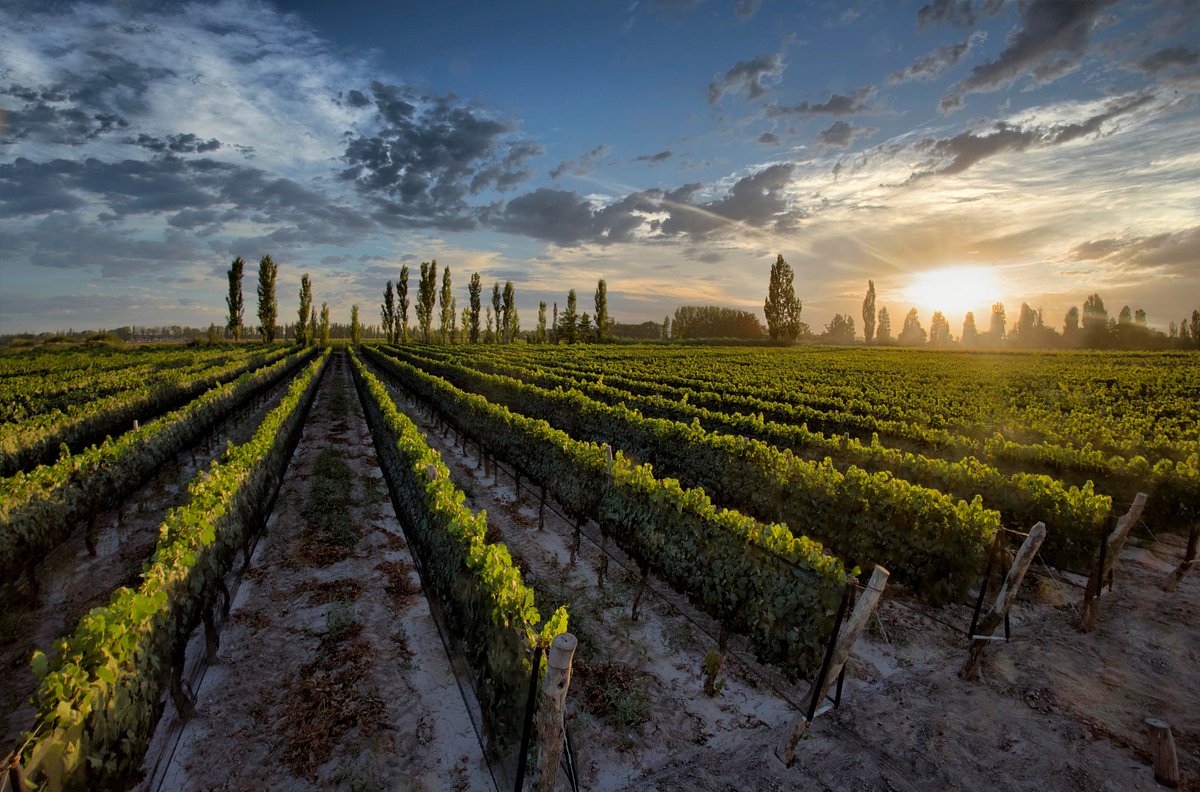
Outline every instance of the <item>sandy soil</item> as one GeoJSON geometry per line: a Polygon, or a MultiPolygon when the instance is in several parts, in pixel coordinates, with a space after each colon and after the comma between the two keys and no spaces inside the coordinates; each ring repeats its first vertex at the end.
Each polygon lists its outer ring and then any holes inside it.
{"type": "Polygon", "coordinates": [[[343,358],[334,356],[280,490],[274,510],[236,593],[214,662],[205,666],[203,637],[197,634],[189,647],[190,673],[197,696],[197,715],[182,724],[170,703],[146,759],[147,778],[139,788],[158,790],[412,789],[494,790],[466,703],[432,618],[386,490],[369,433],[343,358]]]}
{"type": "Polygon", "coordinates": [[[1120,560],[1116,592],[1105,594],[1098,630],[1084,635],[1076,627],[1083,580],[1036,565],[1012,614],[1013,640],[989,645],[979,682],[965,682],[956,675],[966,656],[970,609],[966,604],[931,610],[893,588],[882,604],[872,630],[860,640],[849,666],[842,707],[818,718],[798,750],[796,765],[786,769],[772,754],[807,686],[788,686],[773,672],[734,650],[721,672],[722,689],[714,699],[704,695],[701,665],[715,644],[716,626],[654,577],[642,603],[637,623],[629,618],[636,581],[629,560],[612,545],[606,585],[597,583],[602,554],[595,524],[586,526],[576,566],[570,564],[574,527],[548,509],[545,530],[538,531],[538,488],[525,483],[518,498],[512,477],[483,470],[472,442],[467,453],[399,389],[391,389],[398,405],[417,421],[451,468],[472,509],[487,509],[490,526],[508,546],[538,592],[540,607],[570,603],[572,630],[581,640],[567,709],[584,790],[958,790],[999,789],[1124,790],[1155,789],[1143,719],[1157,716],[1172,724],[1186,788],[1200,789],[1200,575],[1194,573],[1171,595],[1160,584],[1182,554],[1182,539],[1167,536],[1145,548],[1128,547],[1120,560]]]}
{"type": "Polygon", "coordinates": [[[79,530],[49,554],[36,570],[41,591],[35,603],[28,594],[22,579],[12,597],[0,620],[0,710],[6,714],[0,728],[0,745],[4,753],[15,747],[21,733],[34,726],[36,712],[30,702],[38,684],[28,661],[36,648],[53,657],[55,640],[74,630],[79,619],[90,609],[105,604],[119,585],[137,586],[144,561],[151,555],[158,537],[158,528],[170,509],[187,501],[189,483],[199,471],[220,455],[228,442],[238,444],[249,440],[265,415],[279,401],[287,386],[287,381],[261,394],[215,429],[208,439],[180,453],[118,507],[99,514],[96,523],[96,556],[89,555],[83,530],[79,530]]]}

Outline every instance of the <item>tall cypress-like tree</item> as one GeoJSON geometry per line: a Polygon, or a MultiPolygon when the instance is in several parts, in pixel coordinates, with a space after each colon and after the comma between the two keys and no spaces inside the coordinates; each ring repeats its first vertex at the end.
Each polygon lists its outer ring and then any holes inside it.
{"type": "Polygon", "coordinates": [[[313,328],[309,324],[310,312],[315,310],[312,305],[312,296],[311,279],[306,272],[302,277],[299,295],[298,322],[296,328],[296,338],[299,343],[304,346],[310,345],[312,341],[313,328]]]}
{"type": "Polygon", "coordinates": [[[384,334],[387,344],[393,344],[396,340],[395,332],[396,318],[396,314],[394,294],[392,282],[389,280],[386,284],[384,295],[384,301],[380,307],[380,316],[384,334]]]}
{"type": "Polygon", "coordinates": [[[566,309],[561,315],[559,321],[559,337],[568,344],[576,343],[578,339],[578,321],[576,292],[573,288],[568,294],[566,309]]]}
{"type": "Polygon", "coordinates": [[[409,293],[409,268],[404,264],[401,268],[400,277],[396,284],[397,300],[397,310],[394,323],[398,326],[397,339],[407,343],[409,339],[408,324],[410,302],[409,293]]]}
{"type": "Polygon", "coordinates": [[[961,336],[961,343],[966,347],[972,347],[978,344],[978,332],[973,312],[967,312],[964,319],[961,336]]]}
{"type": "Polygon", "coordinates": [[[491,301],[491,305],[495,319],[495,343],[503,343],[502,320],[503,315],[502,310],[502,301],[501,288],[499,283],[495,282],[493,288],[491,301]]]}
{"type": "Polygon", "coordinates": [[[361,341],[361,328],[359,320],[359,309],[357,304],[353,304],[351,312],[351,344],[356,347],[360,345],[361,341]]]}
{"type": "Polygon", "coordinates": [[[482,288],[480,274],[477,272],[472,274],[468,287],[469,295],[469,321],[470,331],[469,335],[470,343],[475,344],[480,343],[480,328],[481,294],[482,288]]]}
{"type": "Polygon", "coordinates": [[[442,344],[449,343],[452,326],[454,322],[454,309],[450,267],[446,266],[443,271],[439,301],[440,311],[439,320],[439,339],[442,344]]]}
{"type": "Polygon", "coordinates": [[[992,307],[991,319],[989,325],[988,338],[989,344],[998,345],[1004,340],[1006,333],[1006,313],[1003,303],[997,302],[992,307]]]}
{"type": "Polygon", "coordinates": [[[865,344],[871,344],[873,339],[876,320],[876,294],[873,280],[868,280],[868,288],[862,304],[862,313],[865,344]]]}
{"type": "Polygon", "coordinates": [[[935,311],[932,317],[929,335],[929,344],[936,346],[943,346],[947,345],[952,341],[949,323],[941,311],[935,311]]]}
{"type": "Polygon", "coordinates": [[[661,338],[665,341],[670,339],[671,320],[669,316],[664,316],[664,320],[662,324],[662,333],[661,338]]]}
{"type": "Polygon", "coordinates": [[[607,303],[607,287],[605,279],[600,279],[594,296],[595,310],[594,320],[596,328],[595,335],[598,342],[607,341],[610,327],[607,303]]]}
{"type": "Polygon", "coordinates": [[[506,280],[502,295],[502,320],[504,343],[512,343],[519,332],[519,317],[515,302],[515,287],[511,280],[506,280]]]}
{"type": "Polygon", "coordinates": [[[768,295],[764,304],[764,313],[767,319],[768,333],[772,339],[795,340],[800,331],[802,306],[795,294],[793,270],[779,254],[776,261],[771,267],[768,295]]]}
{"type": "Polygon", "coordinates": [[[471,313],[469,307],[464,307],[461,312],[461,321],[460,328],[459,343],[466,344],[468,340],[471,313]]]}
{"type": "Polygon", "coordinates": [[[417,305],[417,317],[424,343],[431,343],[433,310],[436,304],[438,275],[436,259],[431,262],[422,262],[417,305]]]}
{"type": "Polygon", "coordinates": [[[876,330],[876,344],[888,344],[893,341],[890,320],[890,314],[885,306],[880,308],[878,316],[878,322],[876,330]]]}
{"type": "Polygon", "coordinates": [[[315,305],[312,305],[310,309],[310,318],[306,328],[306,345],[312,345],[316,343],[317,335],[317,311],[315,305]]]}
{"type": "Polygon", "coordinates": [[[239,341],[242,334],[244,307],[242,281],[245,261],[239,256],[234,259],[228,272],[229,292],[226,299],[229,312],[227,328],[234,341],[239,341]]]}
{"type": "Polygon", "coordinates": [[[329,308],[326,302],[323,301],[320,316],[319,334],[321,346],[328,346],[330,333],[330,319],[329,308]]]}
{"type": "Polygon", "coordinates": [[[537,343],[544,344],[547,342],[547,324],[546,305],[545,301],[540,301],[536,333],[535,338],[537,343]]]}
{"type": "Polygon", "coordinates": [[[260,333],[264,342],[274,342],[278,309],[275,291],[277,275],[277,266],[269,255],[264,255],[260,261],[258,287],[257,286],[258,308],[257,314],[260,324],[260,333]]]}

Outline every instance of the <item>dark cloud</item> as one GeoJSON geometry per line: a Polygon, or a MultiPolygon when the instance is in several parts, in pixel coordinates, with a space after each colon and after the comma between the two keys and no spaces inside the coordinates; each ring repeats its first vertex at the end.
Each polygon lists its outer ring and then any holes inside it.
{"type": "Polygon", "coordinates": [[[738,62],[721,77],[708,86],[708,101],[714,105],[727,93],[745,92],[748,99],[755,99],[764,95],[767,89],[764,83],[764,79],[778,79],[784,71],[784,65],[780,54],[774,53],[760,56],[751,60],[738,62]]]}
{"type": "Polygon", "coordinates": [[[1142,95],[1113,103],[1103,112],[1077,123],[1042,126],[1021,126],[1000,122],[995,124],[990,131],[982,134],[969,130],[949,138],[923,140],[916,148],[930,154],[933,163],[928,169],[912,173],[909,182],[936,175],[950,175],[963,172],[982,160],[1006,151],[1022,151],[1033,146],[1051,146],[1064,143],[1092,134],[1098,133],[1106,122],[1145,106],[1153,101],[1153,95],[1142,95]]]}
{"type": "Polygon", "coordinates": [[[566,160],[561,162],[549,172],[550,177],[556,179],[565,173],[570,173],[577,176],[585,176],[595,171],[598,161],[608,156],[611,151],[611,146],[602,144],[572,160],[566,160]]]}
{"type": "Polygon", "coordinates": [[[20,141],[33,141],[52,144],[81,145],[112,131],[128,128],[129,122],[118,114],[87,109],[74,105],[71,96],[57,88],[49,87],[38,90],[12,84],[8,89],[0,90],[0,95],[8,95],[25,103],[20,108],[7,110],[4,126],[0,126],[0,145],[10,145],[20,141]]]}
{"type": "Polygon", "coordinates": [[[493,209],[484,213],[485,222],[497,230],[525,235],[567,247],[587,242],[605,244],[632,240],[632,233],[644,224],[644,219],[636,212],[658,212],[658,202],[663,194],[659,191],[638,192],[598,210],[587,199],[575,192],[546,188],[542,188],[510,200],[502,210],[493,209]]]}
{"type": "Polygon", "coordinates": [[[734,7],[734,11],[738,18],[744,21],[754,16],[759,9],[760,4],[760,0],[737,0],[734,7]]]}
{"type": "Polygon", "coordinates": [[[776,104],[768,104],[765,109],[768,116],[773,117],[792,115],[817,115],[821,114],[836,115],[843,115],[866,111],[870,109],[866,103],[872,97],[876,90],[874,85],[869,85],[861,88],[850,95],[832,94],[826,102],[814,104],[805,101],[793,106],[783,106],[776,104]]]}
{"type": "Polygon", "coordinates": [[[816,143],[833,148],[848,148],[856,138],[868,136],[878,131],[876,128],[868,128],[856,127],[845,121],[837,121],[817,135],[816,143]]]}
{"type": "Polygon", "coordinates": [[[986,40],[986,32],[977,31],[967,36],[963,41],[945,46],[918,58],[906,69],[893,73],[888,79],[889,84],[896,84],[914,80],[928,80],[940,75],[957,65],[970,51],[978,43],[986,40]]]}
{"type": "Polygon", "coordinates": [[[665,150],[657,153],[640,155],[633,158],[633,162],[647,162],[653,164],[665,161],[666,160],[673,156],[673,152],[669,150],[665,150]]]}
{"type": "Polygon", "coordinates": [[[725,197],[708,203],[698,204],[691,203],[691,195],[698,189],[698,185],[688,185],[673,194],[668,194],[670,216],[660,224],[663,235],[685,234],[695,239],[701,239],[715,231],[737,224],[780,231],[792,228],[803,215],[790,207],[784,192],[791,180],[794,165],[787,163],[770,166],[736,182],[725,197]]]}
{"type": "Polygon", "coordinates": [[[1068,259],[1075,261],[1100,261],[1133,269],[1156,269],[1163,268],[1183,274],[1193,274],[1196,262],[1200,260],[1200,225],[1179,231],[1138,237],[1098,239],[1080,244],[1068,253],[1068,259]]]}
{"type": "Polygon", "coordinates": [[[1138,68],[1149,74],[1154,74],[1167,68],[1175,66],[1188,67],[1195,65],[1200,59],[1200,54],[1197,50],[1181,46],[1177,46],[1160,50],[1137,62],[1138,68]]]}
{"type": "Polygon", "coordinates": [[[219,149],[221,145],[220,141],[216,139],[203,140],[194,134],[188,133],[171,135],[165,138],[158,138],[142,133],[136,139],[126,138],[124,142],[142,147],[158,153],[169,152],[178,154],[183,153],[205,153],[219,149]]]}
{"type": "Polygon", "coordinates": [[[763,132],[756,140],[761,144],[771,146],[776,146],[780,144],[780,138],[775,134],[768,132],[763,132]]]}
{"type": "Polygon", "coordinates": [[[1004,0],[985,0],[977,5],[970,0],[934,0],[919,8],[917,18],[917,28],[923,29],[940,24],[947,24],[957,27],[967,28],[974,26],[980,16],[990,16],[999,12],[1004,7],[1004,0]]]}
{"type": "Polygon", "coordinates": [[[1030,73],[1039,82],[1048,82],[1074,69],[1082,59],[1090,46],[1092,30],[1102,10],[1117,0],[1074,0],[1068,3],[1057,0],[1034,0],[1021,6],[1021,27],[1008,37],[1005,48],[995,59],[974,67],[970,75],[958,83],[940,101],[939,106],[945,112],[961,107],[967,94],[996,90],[1030,73]]]}
{"type": "Polygon", "coordinates": [[[474,210],[467,205],[466,198],[487,188],[510,189],[532,174],[523,164],[543,151],[536,143],[514,137],[514,125],[492,118],[475,107],[460,103],[455,96],[425,97],[406,87],[373,82],[370,89],[377,127],[375,134],[349,137],[342,159],[346,165],[340,177],[352,183],[376,204],[378,220],[394,227],[410,226],[455,229],[472,228],[474,210]]]}

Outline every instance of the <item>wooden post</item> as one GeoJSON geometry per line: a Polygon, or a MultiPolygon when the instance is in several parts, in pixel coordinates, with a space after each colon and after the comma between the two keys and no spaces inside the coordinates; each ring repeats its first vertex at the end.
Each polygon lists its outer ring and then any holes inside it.
{"type": "Polygon", "coordinates": [[[1196,564],[1200,537],[1200,524],[1193,525],[1189,533],[1188,542],[1183,561],[1178,566],[1169,576],[1163,586],[1164,591],[1174,592],[1181,581],[1196,564]]]}
{"type": "Polygon", "coordinates": [[[980,624],[976,635],[971,636],[972,642],[968,659],[958,674],[963,678],[971,681],[977,677],[984,649],[988,643],[994,631],[1003,623],[1018,593],[1019,588],[1028,568],[1046,536],[1046,525],[1040,521],[1031,530],[1020,548],[991,608],[980,624]]]}
{"type": "Polygon", "coordinates": [[[31,788],[25,778],[24,772],[19,763],[19,757],[14,754],[10,757],[7,769],[7,777],[10,788],[12,792],[31,792],[31,788]]]}
{"type": "Polygon", "coordinates": [[[538,515],[538,530],[540,531],[544,529],[544,519],[546,500],[546,488],[544,484],[541,487],[541,490],[538,515]]]}
{"type": "MultiPolygon", "coordinates": [[[[877,606],[890,574],[886,568],[876,565],[869,582],[859,598],[849,619],[837,637],[826,678],[820,683],[814,683],[810,690],[810,696],[805,697],[805,701],[818,702],[823,701],[845,665],[859,636],[866,627],[877,606]]],[[[794,760],[796,746],[807,731],[810,724],[806,712],[799,712],[775,750],[776,756],[789,768],[794,760]]]]}
{"type": "Polygon", "coordinates": [[[573,656],[577,647],[577,639],[571,633],[562,633],[553,640],[547,659],[547,669],[541,685],[540,704],[537,715],[538,749],[538,770],[534,785],[535,792],[552,792],[557,776],[564,743],[564,708],[571,677],[573,656]]]}
{"type": "Polygon", "coordinates": [[[631,614],[631,621],[637,622],[638,618],[638,613],[639,605],[647,583],[648,573],[648,567],[644,566],[639,566],[640,575],[639,582],[632,605],[631,614]]]}
{"type": "Polygon", "coordinates": [[[1117,521],[1117,525],[1105,542],[1103,549],[1103,561],[1098,563],[1089,579],[1085,593],[1080,624],[1081,631],[1088,632],[1094,629],[1099,613],[1099,601],[1101,590],[1106,580],[1110,580],[1118,557],[1134,524],[1139,520],[1148,496],[1144,493],[1138,492],[1129,511],[1117,521]]]}
{"type": "Polygon", "coordinates": [[[1165,721],[1153,718],[1147,718],[1145,722],[1149,729],[1151,741],[1151,752],[1153,756],[1155,779],[1159,784],[1171,788],[1177,788],[1180,782],[1180,773],[1175,745],[1170,725],[1165,721]]]}

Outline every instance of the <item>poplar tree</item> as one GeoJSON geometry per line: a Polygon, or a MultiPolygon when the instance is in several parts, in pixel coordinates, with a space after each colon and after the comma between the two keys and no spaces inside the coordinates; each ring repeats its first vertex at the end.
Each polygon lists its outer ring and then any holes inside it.
{"type": "Polygon", "coordinates": [[[539,309],[537,327],[535,337],[538,344],[545,344],[547,341],[547,324],[546,305],[545,301],[539,301],[539,309]]]}
{"type": "Polygon", "coordinates": [[[862,314],[865,343],[869,345],[873,339],[876,320],[876,297],[875,288],[872,280],[869,279],[867,292],[862,304],[862,314]]]}
{"type": "Polygon", "coordinates": [[[967,312],[964,319],[961,336],[961,343],[965,346],[969,347],[974,346],[978,343],[978,332],[973,312],[967,312]]]}
{"type": "Polygon", "coordinates": [[[454,310],[450,268],[446,266],[443,271],[441,288],[439,296],[440,315],[439,328],[439,336],[441,343],[445,344],[449,343],[449,336],[454,320],[454,310]]]}
{"type": "Polygon", "coordinates": [[[317,323],[318,323],[316,307],[312,306],[310,310],[310,319],[306,329],[306,345],[312,345],[316,343],[317,335],[317,323]]]}
{"type": "Polygon", "coordinates": [[[403,265],[400,274],[396,289],[397,293],[398,310],[395,316],[395,322],[398,326],[398,335],[406,344],[409,340],[408,321],[410,303],[408,282],[409,278],[409,269],[407,265],[403,265]]]}
{"type": "Polygon", "coordinates": [[[880,308],[878,316],[878,322],[876,330],[876,344],[887,344],[892,342],[892,336],[889,312],[885,306],[880,308]]]}
{"type": "Polygon", "coordinates": [[[358,304],[353,304],[351,312],[351,343],[356,347],[360,345],[361,339],[361,327],[359,321],[359,313],[358,304]]]}
{"type": "Polygon", "coordinates": [[[502,304],[501,288],[498,282],[494,282],[491,301],[493,313],[495,320],[495,335],[494,339],[496,343],[503,343],[502,334],[502,304]]]}
{"type": "Polygon", "coordinates": [[[670,324],[671,324],[669,316],[665,316],[662,325],[662,340],[666,341],[670,339],[670,324]]]}
{"type": "Polygon", "coordinates": [[[320,342],[322,346],[328,346],[329,342],[330,326],[330,318],[329,309],[327,303],[323,301],[320,316],[320,342]]]}
{"type": "Polygon", "coordinates": [[[607,287],[605,279],[600,279],[594,296],[595,312],[596,339],[599,343],[607,340],[609,328],[609,320],[607,304],[607,287]]]}
{"type": "Polygon", "coordinates": [[[436,302],[437,292],[437,267],[436,260],[429,262],[422,262],[416,309],[418,322],[424,343],[430,343],[431,339],[433,310],[436,302]]]}
{"type": "Polygon", "coordinates": [[[779,254],[776,261],[771,267],[768,295],[764,304],[764,313],[767,319],[768,333],[772,339],[795,340],[800,331],[802,306],[796,297],[794,287],[794,272],[779,254]]]}
{"type": "Polygon", "coordinates": [[[268,254],[260,260],[258,288],[257,286],[258,306],[257,314],[260,324],[260,331],[263,341],[269,343],[274,341],[277,318],[277,302],[275,292],[277,273],[277,266],[268,254]]]}
{"type": "Polygon", "coordinates": [[[1003,303],[997,302],[992,306],[992,310],[988,334],[990,343],[996,345],[1004,340],[1006,333],[1006,313],[1003,303]]]}
{"type": "Polygon", "coordinates": [[[310,312],[315,310],[312,305],[312,298],[311,279],[306,272],[302,277],[301,288],[299,294],[298,323],[296,329],[296,338],[301,345],[308,346],[311,342],[313,330],[309,324],[310,312]]]}
{"type": "Polygon", "coordinates": [[[227,328],[234,341],[239,341],[242,333],[244,306],[242,287],[242,281],[245,261],[239,256],[234,259],[228,272],[229,292],[226,299],[229,312],[227,328]]]}
{"type": "MultiPolygon", "coordinates": [[[[469,321],[470,331],[469,335],[470,343],[475,344],[479,343],[480,337],[481,292],[482,288],[480,274],[477,272],[472,274],[469,284],[469,321]]],[[[468,324],[464,320],[464,327],[468,324]]]]}
{"type": "Polygon", "coordinates": [[[503,327],[504,343],[513,343],[519,330],[519,321],[515,304],[515,289],[511,280],[506,280],[502,295],[503,327]]]}
{"type": "Polygon", "coordinates": [[[576,292],[573,288],[568,294],[566,307],[559,320],[559,337],[568,344],[576,343],[578,336],[578,321],[576,292]]]}
{"type": "Polygon", "coordinates": [[[394,330],[396,322],[396,313],[394,295],[392,282],[389,280],[386,285],[384,295],[384,301],[381,305],[380,310],[380,316],[386,341],[386,343],[391,344],[395,343],[396,339],[394,330]]]}
{"type": "Polygon", "coordinates": [[[459,343],[466,344],[468,340],[471,313],[469,308],[464,307],[461,312],[461,321],[459,333],[459,343]]]}

